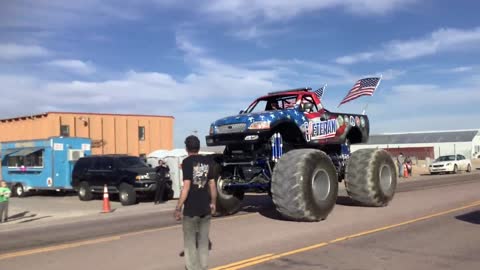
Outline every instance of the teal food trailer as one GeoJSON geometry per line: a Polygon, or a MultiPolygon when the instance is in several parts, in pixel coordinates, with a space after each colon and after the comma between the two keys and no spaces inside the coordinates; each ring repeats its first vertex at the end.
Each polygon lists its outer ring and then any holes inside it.
{"type": "Polygon", "coordinates": [[[89,138],[69,137],[49,137],[51,138],[40,140],[14,141],[1,143],[0,153],[1,161],[1,171],[2,177],[12,189],[12,194],[21,197],[25,196],[29,191],[46,190],[67,191],[72,190],[71,181],[71,175],[75,162],[80,158],[84,156],[91,155],[91,141],[89,138]]]}

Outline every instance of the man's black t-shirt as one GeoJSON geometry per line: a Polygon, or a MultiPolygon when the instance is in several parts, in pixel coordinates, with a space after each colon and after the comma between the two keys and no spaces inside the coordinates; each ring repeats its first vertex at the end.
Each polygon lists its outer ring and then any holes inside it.
{"type": "Polygon", "coordinates": [[[213,178],[212,169],[212,162],[210,158],[200,155],[191,155],[184,159],[182,164],[183,178],[185,180],[191,180],[191,185],[188,196],[184,204],[184,210],[183,212],[184,216],[204,216],[210,214],[210,205],[211,199],[208,181],[213,178]]]}

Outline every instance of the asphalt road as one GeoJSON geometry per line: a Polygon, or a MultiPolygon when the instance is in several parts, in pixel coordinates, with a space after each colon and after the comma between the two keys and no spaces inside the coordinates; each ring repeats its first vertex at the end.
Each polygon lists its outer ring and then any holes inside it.
{"type": "MultiPolygon", "coordinates": [[[[426,180],[401,182],[395,200],[386,208],[359,207],[341,194],[334,210],[327,220],[317,223],[295,223],[281,220],[275,212],[269,199],[264,196],[251,196],[247,202],[242,213],[231,217],[213,220],[211,237],[214,243],[210,261],[213,268],[247,259],[258,258],[234,267],[219,269],[238,269],[249,264],[256,269],[279,269],[278,264],[294,262],[282,269],[369,269],[373,266],[365,261],[370,260],[375,269],[391,268],[391,262],[402,262],[393,257],[394,251],[383,251],[382,247],[397,249],[400,254],[407,254],[409,250],[425,250],[433,254],[443,254],[445,247],[452,252],[452,259],[443,259],[432,256],[422,262],[422,256],[418,255],[418,265],[425,266],[447,263],[455,263],[454,257],[466,259],[459,269],[480,269],[479,262],[472,259],[474,253],[479,251],[478,227],[478,204],[462,209],[454,209],[480,200],[480,174],[463,174],[456,176],[441,176],[426,180]],[[329,243],[333,240],[378,228],[384,229],[348,240],[329,243]],[[343,267],[335,263],[335,259],[343,262],[343,267]],[[384,227],[400,223],[397,227],[384,227]],[[445,236],[451,236],[453,240],[446,240],[445,236]],[[414,221],[425,216],[429,218],[414,221]],[[456,211],[442,213],[452,209],[456,211]],[[438,213],[442,215],[428,217],[438,213]],[[401,224],[411,220],[415,222],[401,224]]],[[[182,258],[177,256],[182,247],[181,227],[172,219],[170,211],[126,216],[105,216],[96,220],[87,220],[79,222],[0,232],[0,265],[13,269],[29,269],[33,265],[42,269],[62,269],[67,265],[72,269],[83,269],[86,262],[90,265],[102,265],[102,269],[182,269],[182,258]]],[[[417,267],[413,259],[411,266],[417,269],[429,269],[422,267],[417,267]]]]}
{"type": "MultiPolygon", "coordinates": [[[[5,239],[0,242],[0,253],[15,251],[56,244],[89,239],[164,227],[172,226],[178,223],[172,219],[172,212],[168,211],[141,213],[130,213],[123,215],[97,215],[93,218],[79,219],[74,222],[55,224],[44,224],[37,226],[30,226],[29,228],[0,231],[0,239],[5,239]]],[[[428,180],[414,181],[405,181],[398,184],[397,193],[436,188],[469,183],[480,181],[480,174],[465,174],[456,176],[437,176],[428,180]]],[[[254,195],[248,196],[244,203],[243,210],[238,215],[257,212],[267,216],[276,216],[273,206],[269,197],[254,195]]],[[[354,204],[341,190],[337,202],[339,205],[346,204],[354,204]]]]}
{"type": "Polygon", "coordinates": [[[385,269],[393,270],[416,269],[434,270],[445,269],[480,269],[480,236],[478,232],[480,227],[480,211],[478,206],[475,210],[469,209],[449,214],[425,221],[357,238],[330,244],[320,248],[253,265],[248,269],[257,270],[292,269],[301,270],[324,269],[354,269],[358,270],[385,269]]]}

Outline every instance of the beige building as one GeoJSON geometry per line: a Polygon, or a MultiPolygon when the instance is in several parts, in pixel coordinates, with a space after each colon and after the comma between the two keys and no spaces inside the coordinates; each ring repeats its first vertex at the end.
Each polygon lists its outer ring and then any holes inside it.
{"type": "Polygon", "coordinates": [[[146,155],[154,150],[163,149],[173,149],[173,133],[174,117],[170,116],[136,115],[64,112],[49,112],[40,114],[4,119],[0,120],[0,142],[11,141],[41,139],[56,136],[85,137],[92,139],[92,150],[93,154],[129,154],[139,156],[146,155]]]}

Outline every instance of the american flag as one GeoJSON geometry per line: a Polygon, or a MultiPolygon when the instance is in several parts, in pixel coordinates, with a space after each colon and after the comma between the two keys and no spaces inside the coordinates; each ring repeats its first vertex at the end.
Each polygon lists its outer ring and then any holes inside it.
{"type": "Polygon", "coordinates": [[[326,83],[324,86],[314,91],[314,93],[319,97],[317,98],[322,99],[322,97],[324,93],[325,87],[326,89],[326,83]]]}
{"type": "Polygon", "coordinates": [[[358,80],[349,92],[337,107],[338,107],[343,104],[360,97],[368,95],[368,96],[372,96],[375,90],[378,86],[381,79],[381,77],[372,77],[370,78],[366,78],[358,80]]]}

